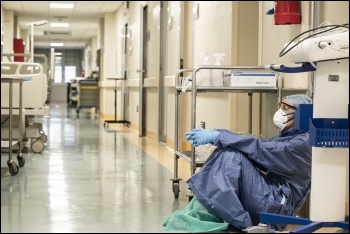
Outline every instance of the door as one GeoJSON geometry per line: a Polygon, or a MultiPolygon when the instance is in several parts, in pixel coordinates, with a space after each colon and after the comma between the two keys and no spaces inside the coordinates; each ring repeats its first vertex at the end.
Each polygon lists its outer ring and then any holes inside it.
{"type": "Polygon", "coordinates": [[[148,9],[147,5],[145,6],[141,6],[141,33],[140,31],[141,39],[141,48],[140,53],[141,62],[140,60],[141,67],[142,68],[138,69],[140,82],[139,83],[139,136],[141,137],[146,136],[146,94],[144,84],[144,80],[146,76],[147,78],[147,45],[148,19],[147,21],[148,15],[148,9]]]}

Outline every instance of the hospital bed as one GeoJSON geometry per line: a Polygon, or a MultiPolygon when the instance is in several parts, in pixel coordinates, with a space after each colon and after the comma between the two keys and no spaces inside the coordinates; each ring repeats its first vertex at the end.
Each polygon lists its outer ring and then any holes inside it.
{"type": "MultiPolygon", "coordinates": [[[[9,83],[3,83],[1,86],[1,116],[2,118],[1,133],[2,140],[19,139],[22,143],[24,138],[35,139],[31,141],[31,149],[36,153],[41,153],[44,149],[44,142],[46,142],[47,138],[43,131],[40,123],[29,123],[27,117],[30,115],[44,115],[46,111],[44,107],[47,97],[47,93],[48,81],[42,65],[38,63],[18,62],[1,62],[1,76],[6,78],[19,79],[25,77],[29,78],[32,80],[23,83],[22,94],[18,88],[15,87],[20,84],[13,84],[14,88],[13,89],[12,95],[10,95],[9,83]],[[7,121],[7,116],[13,115],[15,120],[12,126],[13,133],[11,138],[9,132],[9,124],[7,121]],[[20,95],[22,95],[22,109],[23,115],[17,118],[16,115],[20,115],[20,95]],[[24,127],[22,132],[17,131],[20,125],[20,120],[24,127]],[[11,114],[9,110],[9,98],[13,104],[11,114]]],[[[23,144],[19,144],[20,150],[23,149],[23,144]]]]}
{"type": "MultiPolygon", "coordinates": [[[[48,59],[46,55],[42,54],[34,54],[34,60],[38,63],[42,65],[43,69],[43,73],[47,75],[48,84],[47,89],[47,98],[46,103],[49,103],[51,95],[53,78],[52,73],[50,74],[49,70],[48,59]]],[[[3,53],[2,56],[2,62],[15,62],[15,58],[23,58],[23,62],[29,62],[31,57],[31,54],[13,53],[3,53]]]]}
{"type": "MultiPolygon", "coordinates": [[[[27,121],[27,135],[29,138],[32,134],[35,139],[36,129],[39,129],[39,138],[44,144],[47,140],[47,137],[44,132],[42,128],[42,124],[28,120],[30,116],[37,115],[42,115],[47,116],[49,111],[49,106],[45,105],[43,108],[37,109],[30,108],[30,110],[25,117],[27,121]]],[[[49,104],[51,95],[53,76],[49,76],[48,60],[46,55],[42,54],[34,54],[35,61],[40,64],[43,68],[43,73],[46,74],[47,80],[47,93],[46,104],[49,104]]],[[[17,53],[2,53],[2,62],[15,62],[15,58],[19,58],[25,62],[29,62],[31,58],[31,54],[17,53]]],[[[41,148],[43,147],[39,147],[39,149],[41,148]]],[[[38,145],[40,144],[35,143],[38,145]]],[[[39,150],[35,151],[36,152],[39,150]]]]}

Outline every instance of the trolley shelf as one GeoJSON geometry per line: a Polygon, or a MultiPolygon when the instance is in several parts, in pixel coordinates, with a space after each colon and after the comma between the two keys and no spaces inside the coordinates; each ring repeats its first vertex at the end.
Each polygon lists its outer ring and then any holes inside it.
{"type": "MultiPolygon", "coordinates": [[[[191,160],[191,151],[175,151],[175,155],[179,156],[179,157],[183,158],[188,161],[191,162],[192,158],[191,160]]],[[[196,159],[196,167],[199,167],[204,166],[202,165],[206,162],[204,161],[197,161],[196,159]]]]}
{"type": "Polygon", "coordinates": [[[175,151],[175,155],[179,156],[185,159],[190,162],[191,160],[191,151],[185,151],[179,152],[181,151],[175,151]]]}
{"type": "MultiPolygon", "coordinates": [[[[8,141],[1,141],[1,149],[5,149],[10,148],[10,142],[8,141]]],[[[14,146],[20,142],[18,141],[12,141],[11,144],[12,142],[12,146],[14,146]]]]}
{"type": "MultiPolygon", "coordinates": [[[[200,93],[209,92],[232,92],[245,93],[250,92],[259,93],[259,92],[263,93],[270,92],[274,92],[274,93],[278,91],[278,87],[234,87],[214,87],[210,86],[206,87],[204,86],[200,86],[196,88],[197,92],[202,92],[200,93]]],[[[176,87],[177,91],[181,91],[181,87],[176,87]]],[[[185,91],[190,92],[193,90],[190,88],[185,91]]]]}

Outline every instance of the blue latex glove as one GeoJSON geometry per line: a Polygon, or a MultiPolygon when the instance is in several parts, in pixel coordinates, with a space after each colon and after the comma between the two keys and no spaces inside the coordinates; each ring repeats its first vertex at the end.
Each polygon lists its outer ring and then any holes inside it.
{"type": "Polygon", "coordinates": [[[187,132],[186,135],[186,139],[191,142],[191,144],[195,146],[196,147],[200,145],[208,144],[209,143],[213,144],[217,138],[220,133],[219,131],[215,130],[210,130],[199,128],[198,129],[194,129],[190,132],[187,132]]]}

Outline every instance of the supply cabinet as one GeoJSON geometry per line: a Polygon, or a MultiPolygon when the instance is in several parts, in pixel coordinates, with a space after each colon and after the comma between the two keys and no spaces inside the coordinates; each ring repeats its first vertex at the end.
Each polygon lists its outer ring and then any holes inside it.
{"type": "Polygon", "coordinates": [[[179,146],[179,140],[178,142],[179,135],[180,119],[179,114],[180,106],[179,102],[180,94],[184,91],[182,86],[183,78],[180,76],[184,73],[192,72],[192,83],[191,87],[187,88],[185,92],[191,92],[191,129],[196,128],[196,111],[197,93],[214,92],[243,93],[247,93],[249,96],[249,133],[251,133],[252,119],[252,97],[253,93],[275,93],[277,104],[280,100],[280,85],[277,85],[279,78],[279,73],[267,69],[263,66],[230,66],[202,65],[195,68],[182,69],[178,71],[175,77],[176,81],[175,104],[175,135],[174,142],[175,140],[174,153],[174,177],[172,180],[172,187],[175,198],[178,198],[180,190],[179,189],[179,183],[182,178],[178,178],[178,159],[181,157],[187,160],[191,165],[191,175],[195,174],[196,168],[201,167],[205,161],[196,160],[195,146],[191,146],[191,151],[183,151],[179,146]],[[223,71],[225,75],[223,77],[223,86],[197,86],[196,79],[197,73],[203,70],[214,70],[219,69],[223,71]],[[274,81],[269,84],[264,82],[260,85],[249,84],[247,76],[258,73],[267,74],[274,74],[274,81]],[[235,75],[240,74],[241,78],[245,75],[245,84],[236,79],[235,75]]]}

